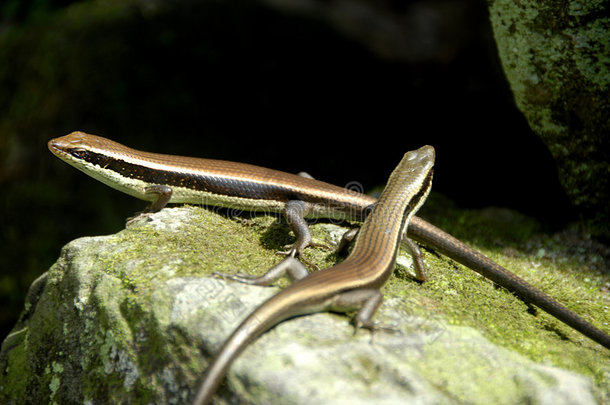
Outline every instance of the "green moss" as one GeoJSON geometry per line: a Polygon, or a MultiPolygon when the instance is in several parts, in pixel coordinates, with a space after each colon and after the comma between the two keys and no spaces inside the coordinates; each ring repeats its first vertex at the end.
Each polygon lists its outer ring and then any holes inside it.
{"type": "MultiPolygon", "coordinates": [[[[428,319],[438,319],[440,329],[444,323],[456,326],[468,326],[480,331],[486,338],[499,345],[516,351],[537,362],[546,362],[593,377],[602,392],[609,392],[608,371],[610,367],[610,357],[606,349],[538,309],[534,316],[528,311],[529,307],[506,290],[497,287],[471,270],[435,253],[424,250],[430,280],[420,285],[412,280],[410,269],[398,268],[384,291],[385,297],[396,297],[404,301],[406,312],[428,319]]],[[[461,212],[444,207],[444,218],[470,218],[450,225],[450,221],[443,227],[495,261],[540,289],[603,330],[607,330],[610,323],[610,300],[607,290],[608,276],[603,273],[605,266],[602,256],[583,249],[577,254],[573,254],[570,244],[554,235],[546,235],[535,231],[539,228],[533,220],[508,211],[499,211],[495,217],[489,210],[481,212],[461,212]],[[510,238],[496,239],[504,233],[521,236],[510,238]]],[[[570,240],[577,247],[577,240],[570,240]]]]}
{"type": "MultiPolygon", "coordinates": [[[[160,297],[153,296],[160,285],[173,278],[208,275],[214,271],[260,273],[260,269],[269,268],[282,258],[274,253],[290,242],[293,237],[285,231],[286,225],[278,225],[276,218],[265,216],[232,220],[209,210],[198,208],[193,210],[177,209],[175,215],[188,215],[188,225],[171,231],[165,228],[169,224],[160,224],[158,228],[144,221],[138,221],[123,231],[104,239],[103,246],[92,245],[91,251],[79,253],[95,257],[94,266],[102,271],[101,276],[93,276],[88,287],[95,290],[97,313],[91,314],[87,312],[88,303],[75,302],[75,306],[81,309],[85,317],[84,332],[72,330],[79,322],[72,319],[63,320],[68,336],[78,335],[82,347],[100,348],[88,353],[81,353],[79,364],[88,378],[82,382],[83,398],[103,398],[111,402],[121,398],[113,398],[112,393],[137,391],[137,398],[155,400],[154,385],[162,383],[163,367],[173,367],[171,363],[177,354],[190,367],[180,368],[199,375],[202,371],[202,364],[196,361],[198,354],[187,337],[168,346],[169,335],[158,335],[157,314],[150,313],[150,309],[160,297]],[[102,303],[120,303],[118,308],[103,308],[102,303]],[[99,380],[104,380],[104,391],[111,393],[108,398],[100,390],[99,380]],[[149,358],[152,352],[156,360],[153,364],[144,360],[149,358]],[[115,295],[112,299],[107,294],[115,295]]],[[[56,283],[72,283],[63,268],[50,277],[56,283]]],[[[49,387],[56,389],[56,380],[51,380],[49,387]]],[[[63,305],[58,299],[56,305],[63,305]]]]}
{"type": "Polygon", "coordinates": [[[610,188],[608,154],[610,147],[607,135],[610,130],[608,92],[610,80],[610,23],[605,4],[599,1],[583,2],[560,2],[553,0],[497,0],[490,3],[490,16],[501,61],[517,105],[527,119],[532,129],[546,144],[556,161],[560,179],[569,198],[595,234],[606,238],[610,237],[610,207],[607,203],[607,196],[610,188]]]}
{"type": "MultiPolygon", "coordinates": [[[[4,369],[0,371],[0,397],[15,398],[24,398],[26,393],[27,385],[27,376],[30,370],[27,360],[27,337],[25,337],[21,344],[16,344],[5,361],[1,363],[4,369]],[[9,375],[16,375],[10,381],[2,376],[9,375]]],[[[3,345],[3,351],[5,350],[6,340],[3,345]]],[[[27,330],[22,333],[27,335],[27,330]]]]}
{"type": "MultiPolygon", "coordinates": [[[[160,286],[172,278],[208,275],[215,271],[260,274],[281,259],[275,252],[294,238],[286,226],[267,216],[233,219],[202,208],[182,208],[165,212],[183,220],[160,222],[137,222],[118,234],[80,244],[91,250],[67,246],[63,255],[80,254],[91,258],[89,279],[81,268],[78,284],[64,257],[49,271],[49,282],[78,297],[67,301],[65,296],[45,295],[39,305],[47,305],[49,311],[31,319],[26,334],[17,333],[12,350],[3,350],[0,363],[5,370],[0,381],[0,398],[45,398],[59,402],[75,397],[105,402],[121,402],[126,392],[144,401],[158,400],[156,386],[197,379],[203,369],[193,337],[175,328],[167,331],[158,325],[167,315],[150,312],[154,305],[170,298],[159,295],[160,286]],[[63,377],[75,372],[82,376],[80,387],[66,387],[61,384],[63,377]],[[80,302],[78,292],[90,289],[93,302],[80,302]],[[43,388],[31,380],[29,375],[42,375],[43,388]],[[33,346],[42,351],[31,352],[33,346]]],[[[400,265],[383,290],[386,299],[398,299],[406,312],[437,323],[438,328],[429,326],[432,338],[447,325],[472,327],[493,342],[540,362],[549,363],[593,377],[601,391],[608,391],[609,357],[605,349],[540,311],[533,317],[525,304],[471,271],[432,251],[423,249],[431,280],[421,284],[413,280],[411,269],[400,265]]],[[[583,247],[578,255],[565,251],[570,247],[562,239],[539,233],[539,226],[532,220],[508,211],[465,212],[456,210],[441,201],[444,218],[455,218],[449,231],[604,329],[609,321],[607,291],[603,290],[609,279],[598,270],[604,267],[603,257],[597,257],[583,247]]],[[[420,370],[433,384],[455,388],[462,379],[439,363],[438,369],[420,370]]],[[[321,222],[312,226],[314,236],[321,242],[335,241],[343,228],[321,222]]],[[[322,269],[341,259],[324,249],[310,248],[306,256],[322,269]]],[[[363,358],[354,372],[373,383],[379,373],[363,358]]],[[[486,372],[485,365],[468,361],[466,354],[454,353],[465,356],[463,364],[473,374],[486,372]]]]}

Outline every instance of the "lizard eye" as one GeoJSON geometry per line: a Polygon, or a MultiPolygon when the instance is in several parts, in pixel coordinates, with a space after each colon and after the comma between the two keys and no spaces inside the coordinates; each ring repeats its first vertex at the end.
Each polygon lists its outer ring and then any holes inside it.
{"type": "Polygon", "coordinates": [[[79,159],[86,159],[88,153],[85,149],[79,148],[75,148],[70,150],[70,154],[75,157],[79,159]]]}

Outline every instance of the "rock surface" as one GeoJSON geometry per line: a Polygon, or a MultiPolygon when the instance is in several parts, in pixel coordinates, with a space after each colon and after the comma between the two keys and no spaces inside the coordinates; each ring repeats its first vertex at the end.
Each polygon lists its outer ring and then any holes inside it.
{"type": "MultiPolygon", "coordinates": [[[[238,323],[261,302],[279,290],[275,287],[252,287],[211,277],[211,271],[232,272],[247,268],[259,273],[279,260],[272,252],[284,243],[285,227],[266,217],[235,221],[212,211],[189,207],[165,210],[141,220],[115,235],[81,238],[66,245],[57,263],[33,285],[21,319],[1,346],[0,402],[8,404],[36,403],[137,404],[159,403],[174,404],[190,403],[207,362],[238,323]]],[[[533,360],[489,341],[478,330],[458,325],[448,317],[433,315],[423,317],[412,313],[408,296],[397,295],[390,289],[376,319],[401,329],[401,334],[354,332],[347,316],[321,313],[284,322],[251,345],[234,364],[218,395],[231,401],[273,404],[358,404],[381,403],[454,404],[467,402],[474,404],[594,404],[607,394],[608,380],[596,384],[591,377],[533,360]]],[[[583,363],[593,354],[608,371],[608,355],[590,343],[575,348],[583,363]]],[[[336,239],[343,229],[333,224],[316,225],[316,236],[336,239]]],[[[312,257],[321,266],[331,265],[337,257],[316,251],[312,257]]],[[[403,280],[411,291],[417,284],[403,280]]]]}
{"type": "Polygon", "coordinates": [[[605,1],[575,1],[565,2],[530,0],[488,0],[490,15],[498,50],[506,76],[511,86],[516,103],[527,119],[531,127],[547,145],[556,162],[560,179],[568,196],[584,218],[588,220],[593,232],[610,239],[610,206],[607,201],[610,193],[610,97],[610,19],[605,1]]]}

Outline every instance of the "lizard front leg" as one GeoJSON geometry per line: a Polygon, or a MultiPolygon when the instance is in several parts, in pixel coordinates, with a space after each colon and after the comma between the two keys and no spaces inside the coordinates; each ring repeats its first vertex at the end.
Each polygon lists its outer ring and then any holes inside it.
{"type": "Polygon", "coordinates": [[[169,202],[171,198],[172,194],[172,190],[169,186],[163,185],[154,185],[145,187],[144,192],[147,195],[152,195],[153,199],[148,207],[144,211],[136,213],[132,216],[126,219],[126,225],[130,224],[138,218],[153,213],[157,212],[164,208],[169,202]]]}

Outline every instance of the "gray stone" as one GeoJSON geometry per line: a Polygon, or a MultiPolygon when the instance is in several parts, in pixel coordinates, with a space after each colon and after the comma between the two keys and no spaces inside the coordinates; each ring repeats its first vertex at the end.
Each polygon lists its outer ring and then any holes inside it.
{"type": "MultiPolygon", "coordinates": [[[[269,218],[235,221],[204,209],[188,208],[168,209],[140,220],[115,235],[81,238],[66,245],[57,262],[33,285],[20,321],[3,343],[0,358],[0,402],[9,404],[38,403],[130,404],[151,403],[181,404],[190,402],[207,362],[246,315],[279,289],[275,287],[254,287],[210,277],[211,270],[239,269],[248,261],[259,273],[279,258],[260,245],[261,225],[269,226],[269,218]]],[[[456,404],[466,402],[476,404],[596,404],[596,387],[590,377],[532,360],[492,343],[472,328],[452,325],[440,316],[414,316],[405,306],[405,299],[390,294],[375,318],[398,329],[402,333],[354,332],[346,315],[321,313],[285,321],[258,339],[235,361],[219,394],[233,403],[298,404],[398,404],[456,404]]],[[[319,231],[338,234],[339,226],[325,223],[319,231]]]]}

